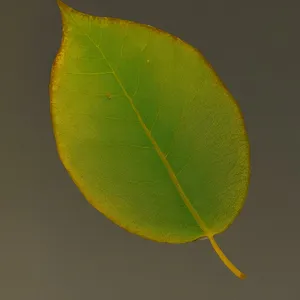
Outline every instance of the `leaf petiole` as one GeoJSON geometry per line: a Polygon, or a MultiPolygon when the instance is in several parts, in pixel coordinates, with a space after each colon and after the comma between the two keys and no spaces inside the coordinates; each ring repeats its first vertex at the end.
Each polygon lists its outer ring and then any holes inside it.
{"type": "Polygon", "coordinates": [[[218,255],[219,257],[228,268],[229,269],[239,278],[241,279],[245,279],[246,275],[243,273],[232,264],[231,262],[225,255],[221,249],[216,242],[213,236],[209,234],[208,239],[209,239],[211,243],[213,248],[218,255]]]}

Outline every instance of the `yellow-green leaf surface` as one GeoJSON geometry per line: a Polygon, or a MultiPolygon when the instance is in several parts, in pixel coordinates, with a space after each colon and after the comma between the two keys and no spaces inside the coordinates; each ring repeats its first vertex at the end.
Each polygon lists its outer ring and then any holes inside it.
{"type": "Polygon", "coordinates": [[[214,240],[214,235],[224,231],[233,221],[241,209],[247,192],[249,177],[249,146],[242,116],[236,103],[214,72],[198,51],[178,38],[149,26],[113,18],[97,17],[81,13],[58,1],[63,22],[63,37],[61,47],[53,65],[50,88],[53,127],[60,158],[74,181],[86,198],[94,207],[115,223],[133,233],[158,242],[184,243],[207,237],[224,263],[240,278],[245,277],[225,256],[214,240]]]}

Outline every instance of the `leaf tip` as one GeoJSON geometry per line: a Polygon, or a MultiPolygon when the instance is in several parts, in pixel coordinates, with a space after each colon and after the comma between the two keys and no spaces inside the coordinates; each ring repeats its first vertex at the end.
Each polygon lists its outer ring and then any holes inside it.
{"type": "Polygon", "coordinates": [[[63,15],[66,14],[70,13],[75,11],[75,10],[66,4],[62,1],[61,0],[57,0],[57,4],[60,10],[63,15]]]}
{"type": "Polygon", "coordinates": [[[77,12],[76,10],[66,4],[62,1],[60,0],[56,0],[59,8],[62,20],[63,28],[63,32],[66,33],[67,33],[70,29],[69,22],[70,24],[71,15],[76,14],[77,12]]]}
{"type": "Polygon", "coordinates": [[[65,3],[60,0],[57,0],[57,4],[60,10],[66,10],[68,7],[65,3]]]}

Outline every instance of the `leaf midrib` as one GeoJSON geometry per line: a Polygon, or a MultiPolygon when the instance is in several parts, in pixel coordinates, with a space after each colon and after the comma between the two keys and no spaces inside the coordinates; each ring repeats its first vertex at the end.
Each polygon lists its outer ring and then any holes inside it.
{"type": "MultiPolygon", "coordinates": [[[[150,131],[144,122],[139,112],[135,106],[133,100],[126,90],[122,82],[102,50],[99,45],[95,43],[93,39],[85,32],[79,29],[90,41],[98,50],[109,67],[115,79],[119,85],[125,96],[128,100],[140,123],[145,133],[146,134],[168,172],[170,178],[182,199],[185,204],[199,226],[207,236],[211,235],[203,220],[201,218],[186,195],[183,189],[170,164],[164,154],[161,150],[159,146],[153,137],[150,131]]],[[[71,18],[78,28],[77,22],[76,22],[71,13],[70,14],[71,18]]]]}

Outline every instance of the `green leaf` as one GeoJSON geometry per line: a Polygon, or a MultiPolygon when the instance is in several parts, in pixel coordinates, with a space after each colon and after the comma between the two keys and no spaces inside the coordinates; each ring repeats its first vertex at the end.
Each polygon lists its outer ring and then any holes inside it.
{"type": "Polygon", "coordinates": [[[58,1],[63,22],[63,40],[52,69],[50,88],[52,117],[55,137],[60,157],[73,180],[86,198],[94,207],[114,222],[130,232],[158,242],[184,243],[207,237],[224,263],[240,278],[245,277],[225,256],[214,240],[214,236],[228,228],[242,208],[247,192],[250,173],[249,146],[242,116],[237,104],[209,65],[198,51],[178,38],[153,27],[119,19],[91,16],[77,11],[58,1]]]}

